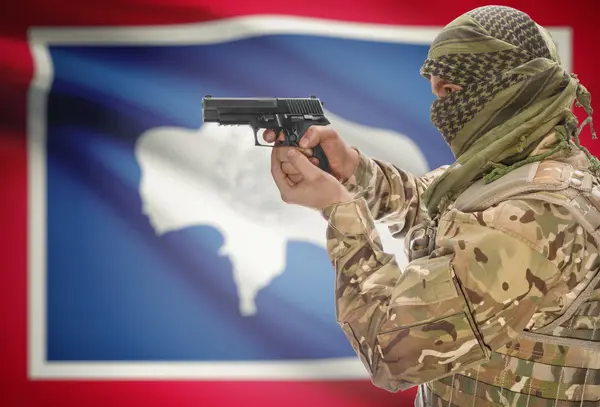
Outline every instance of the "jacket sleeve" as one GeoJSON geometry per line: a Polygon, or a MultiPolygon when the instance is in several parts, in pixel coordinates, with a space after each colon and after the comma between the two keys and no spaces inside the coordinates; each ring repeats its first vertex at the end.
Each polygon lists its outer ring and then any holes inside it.
{"type": "MultiPolygon", "coordinates": [[[[490,353],[516,337],[530,321],[543,297],[550,294],[561,273],[556,262],[548,259],[549,250],[556,243],[535,247],[513,231],[502,231],[493,227],[497,213],[464,214],[439,225],[436,251],[431,256],[411,262],[402,273],[393,256],[384,252],[366,201],[360,198],[352,202],[337,205],[327,209],[329,224],[327,231],[329,255],[336,272],[335,294],[337,319],[353,348],[367,369],[375,385],[390,391],[402,390],[456,373],[490,360],[490,353]]],[[[531,216],[528,208],[518,208],[511,211],[496,208],[514,223],[531,216]]],[[[521,224],[534,239],[538,231],[535,223],[528,218],[529,224],[521,224]]],[[[561,230],[568,228],[569,219],[553,221],[566,223],[551,226],[547,218],[546,228],[561,230]]],[[[567,242],[574,247],[583,243],[575,235],[560,241],[563,245],[567,242]]],[[[570,247],[561,247],[561,253],[569,254],[570,247]]]]}
{"type": "Polygon", "coordinates": [[[443,173],[448,166],[442,166],[422,176],[418,177],[407,171],[402,170],[389,163],[369,158],[357,149],[359,156],[359,162],[353,176],[344,183],[345,187],[357,198],[361,197],[365,199],[375,221],[387,224],[394,235],[403,235],[413,226],[423,222],[426,212],[422,206],[420,196],[433,180],[443,173]]]}

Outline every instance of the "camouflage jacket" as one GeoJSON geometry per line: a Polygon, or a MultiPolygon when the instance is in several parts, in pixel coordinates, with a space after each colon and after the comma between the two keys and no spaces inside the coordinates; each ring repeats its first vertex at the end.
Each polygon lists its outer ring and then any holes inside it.
{"type": "MultiPolygon", "coordinates": [[[[596,243],[563,207],[538,200],[510,199],[477,212],[465,213],[451,207],[439,219],[434,253],[412,261],[401,271],[394,256],[383,251],[374,222],[386,222],[395,237],[402,238],[410,228],[427,218],[419,197],[434,178],[444,171],[444,166],[419,178],[391,165],[361,155],[355,175],[344,184],[355,197],[354,201],[326,208],[324,214],[329,223],[327,234],[329,255],[336,272],[336,314],[342,329],[376,385],[390,391],[399,391],[421,384],[417,405],[491,406],[600,406],[600,356],[582,348],[522,339],[518,336],[525,330],[534,330],[558,318],[596,274],[600,265],[596,243]]],[[[596,289],[585,309],[554,329],[553,334],[599,343],[600,339],[600,289],[596,289]]]]}

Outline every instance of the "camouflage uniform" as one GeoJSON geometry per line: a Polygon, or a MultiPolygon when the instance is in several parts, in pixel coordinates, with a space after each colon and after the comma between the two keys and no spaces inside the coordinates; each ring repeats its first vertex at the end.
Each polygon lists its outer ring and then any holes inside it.
{"type": "MultiPolygon", "coordinates": [[[[415,406],[554,406],[585,407],[600,406],[600,292],[598,245],[595,229],[600,226],[600,195],[598,179],[589,172],[586,154],[554,155],[530,167],[524,193],[488,205],[483,201],[474,206],[456,199],[442,212],[437,223],[434,250],[427,255],[411,261],[402,271],[393,256],[384,252],[374,222],[385,222],[396,237],[405,237],[429,218],[420,198],[425,190],[448,167],[442,167],[420,178],[386,163],[368,158],[359,152],[359,164],[354,176],[344,184],[356,200],[326,208],[328,251],[336,272],[335,294],[337,320],[376,386],[391,391],[403,390],[421,384],[415,406]],[[575,217],[564,206],[572,203],[590,222],[575,217]]],[[[532,154],[538,154],[555,140],[551,133],[532,154]]]]}

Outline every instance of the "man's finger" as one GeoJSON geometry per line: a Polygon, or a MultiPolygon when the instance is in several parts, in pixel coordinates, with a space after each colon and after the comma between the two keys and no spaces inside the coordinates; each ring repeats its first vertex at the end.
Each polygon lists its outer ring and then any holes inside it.
{"type": "Polygon", "coordinates": [[[294,174],[296,175],[288,175],[288,179],[290,180],[295,184],[293,185],[300,183],[303,179],[302,175],[298,174],[294,174]]]}
{"type": "Polygon", "coordinates": [[[275,141],[276,137],[275,132],[272,130],[271,130],[268,129],[263,132],[263,137],[264,141],[268,143],[272,143],[275,141]]]}
{"type": "Polygon", "coordinates": [[[294,150],[289,150],[288,155],[288,162],[302,175],[304,179],[309,180],[313,180],[320,176],[321,176],[321,170],[316,167],[310,162],[308,158],[294,150]]]}
{"type": "Polygon", "coordinates": [[[285,140],[285,135],[283,131],[280,131],[277,135],[277,142],[280,143],[284,142],[285,140]]]}
{"type": "Polygon", "coordinates": [[[263,133],[262,137],[263,137],[264,141],[268,143],[272,143],[277,142],[278,144],[283,142],[285,140],[285,136],[283,131],[280,131],[277,135],[274,130],[270,129],[266,129],[263,133]]]}
{"type": "Polygon", "coordinates": [[[277,157],[279,161],[284,162],[288,161],[288,151],[291,149],[297,149],[297,150],[302,152],[305,156],[310,157],[312,157],[313,151],[312,153],[312,149],[302,149],[294,147],[285,147],[281,146],[283,147],[276,147],[277,151],[277,157]]]}
{"type": "Polygon", "coordinates": [[[274,148],[271,155],[271,172],[276,185],[280,191],[282,195],[288,193],[292,186],[288,181],[289,181],[286,175],[282,170],[281,163],[277,158],[276,153],[274,148]]]}
{"type": "Polygon", "coordinates": [[[298,175],[300,173],[296,169],[292,164],[288,162],[285,162],[281,164],[281,168],[284,174],[285,174],[288,176],[294,175],[298,175]]]}
{"type": "Polygon", "coordinates": [[[299,143],[300,147],[309,148],[313,148],[319,144],[330,139],[337,137],[337,133],[332,129],[328,127],[322,126],[311,126],[307,131],[302,138],[299,143]]]}

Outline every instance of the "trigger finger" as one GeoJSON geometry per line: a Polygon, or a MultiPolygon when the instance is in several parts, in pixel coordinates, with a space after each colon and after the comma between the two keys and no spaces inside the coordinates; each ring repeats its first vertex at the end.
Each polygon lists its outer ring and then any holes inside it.
{"type": "Polygon", "coordinates": [[[275,141],[276,137],[275,132],[272,130],[268,129],[263,132],[263,137],[264,141],[268,143],[272,143],[275,141]]]}

